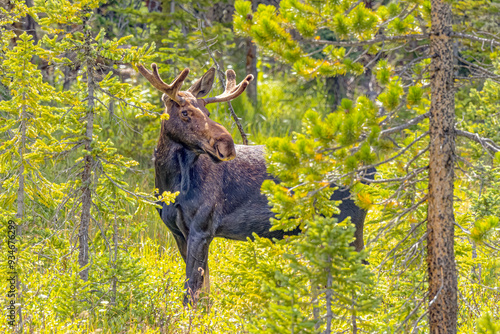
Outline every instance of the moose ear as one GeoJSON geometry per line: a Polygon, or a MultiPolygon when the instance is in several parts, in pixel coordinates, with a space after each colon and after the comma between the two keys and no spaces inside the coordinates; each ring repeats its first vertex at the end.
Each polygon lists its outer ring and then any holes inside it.
{"type": "Polygon", "coordinates": [[[188,91],[194,96],[197,98],[200,98],[205,96],[209,93],[212,88],[215,76],[215,68],[212,67],[199,79],[190,87],[188,91]]]}

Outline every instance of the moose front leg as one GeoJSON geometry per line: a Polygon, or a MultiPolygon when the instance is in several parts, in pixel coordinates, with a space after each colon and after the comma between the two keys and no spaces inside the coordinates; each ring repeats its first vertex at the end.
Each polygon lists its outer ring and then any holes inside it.
{"type": "Polygon", "coordinates": [[[190,302],[194,305],[197,301],[204,285],[208,284],[208,257],[209,245],[212,238],[206,233],[191,233],[188,238],[187,248],[186,269],[186,275],[187,281],[186,283],[187,293],[184,300],[185,305],[190,302]]]}
{"type": "Polygon", "coordinates": [[[174,234],[174,238],[176,242],[180,253],[184,261],[185,262],[186,262],[187,248],[187,242],[183,235],[180,235],[174,234]]]}

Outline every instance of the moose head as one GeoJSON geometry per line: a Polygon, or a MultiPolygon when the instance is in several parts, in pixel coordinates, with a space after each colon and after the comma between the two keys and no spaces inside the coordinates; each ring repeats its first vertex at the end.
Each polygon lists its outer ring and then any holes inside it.
{"type": "Polygon", "coordinates": [[[214,68],[210,69],[186,91],[180,91],[181,87],[189,72],[188,68],[184,69],[176,79],[169,85],[160,78],[157,65],[152,63],[152,72],[148,70],[141,64],[137,66],[141,74],[156,88],[163,93],[162,99],[165,106],[165,111],[169,116],[169,120],[162,123],[162,131],[172,140],[181,144],[190,150],[202,154],[207,153],[214,162],[228,161],[234,159],[236,155],[233,139],[229,132],[221,125],[209,118],[210,114],[205,105],[212,103],[229,101],[241,95],[254,76],[249,75],[238,85],[236,85],[236,76],[233,70],[226,70],[226,85],[224,93],[215,97],[204,98],[211,90],[216,72],[214,68]]]}

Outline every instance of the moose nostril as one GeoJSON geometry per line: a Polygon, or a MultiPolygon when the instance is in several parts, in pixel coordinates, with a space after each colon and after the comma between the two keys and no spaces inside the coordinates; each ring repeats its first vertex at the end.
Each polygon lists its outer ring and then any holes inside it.
{"type": "Polygon", "coordinates": [[[236,155],[234,144],[232,137],[228,134],[223,134],[219,136],[218,136],[216,140],[216,143],[212,146],[218,159],[222,161],[228,161],[234,159],[236,155]]]}
{"type": "Polygon", "coordinates": [[[223,159],[225,157],[223,153],[220,151],[219,146],[218,144],[216,147],[216,150],[219,157],[223,159]]]}

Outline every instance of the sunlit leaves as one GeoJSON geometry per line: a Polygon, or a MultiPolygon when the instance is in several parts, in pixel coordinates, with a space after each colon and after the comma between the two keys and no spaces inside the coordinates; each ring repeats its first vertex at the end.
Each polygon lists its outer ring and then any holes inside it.
{"type": "Polygon", "coordinates": [[[164,191],[158,198],[158,200],[168,205],[175,202],[175,198],[179,195],[179,192],[171,193],[164,191]]]}
{"type": "Polygon", "coordinates": [[[264,52],[291,64],[299,74],[306,77],[342,75],[348,73],[352,73],[356,75],[363,73],[364,69],[362,65],[354,62],[348,57],[339,56],[339,49],[345,55],[345,49],[328,47],[323,53],[325,56],[322,60],[317,57],[312,57],[305,52],[301,39],[320,39],[321,30],[326,26],[334,32],[338,39],[349,39],[353,37],[365,39],[371,38],[375,33],[379,19],[375,13],[368,9],[362,4],[353,9],[348,16],[342,14],[350,5],[346,2],[330,1],[326,3],[312,3],[288,0],[280,2],[280,12],[276,13],[275,7],[260,5],[255,13],[251,13],[251,5],[242,1],[237,1],[235,5],[235,31],[245,36],[249,35],[260,45],[264,46],[264,52]],[[332,13],[332,16],[325,16],[325,13],[332,13]],[[296,35],[300,34],[300,39],[296,35]]]}
{"type": "Polygon", "coordinates": [[[407,100],[409,105],[418,105],[422,100],[423,95],[424,91],[420,88],[422,87],[415,86],[411,86],[408,91],[407,100]]]}
{"type": "Polygon", "coordinates": [[[385,86],[389,83],[391,74],[392,74],[391,68],[387,60],[382,60],[378,62],[376,69],[376,76],[377,80],[381,86],[385,86]]]}
{"type": "Polygon", "coordinates": [[[482,334],[496,334],[500,333],[500,324],[499,322],[494,320],[494,319],[489,313],[485,313],[478,321],[478,329],[477,333],[482,334]]]}
{"type": "Polygon", "coordinates": [[[498,231],[500,227],[500,218],[495,216],[487,216],[482,218],[481,218],[475,222],[474,227],[471,232],[471,236],[476,242],[480,242],[492,236],[491,234],[498,231]]]}
{"type": "Polygon", "coordinates": [[[393,111],[398,107],[401,102],[401,98],[403,93],[403,89],[400,82],[394,81],[389,84],[388,88],[384,92],[380,94],[378,98],[384,106],[388,111],[393,111]]]}
{"type": "Polygon", "coordinates": [[[371,38],[374,32],[379,19],[376,14],[370,10],[366,8],[361,4],[354,9],[351,14],[351,28],[353,33],[361,37],[360,39],[365,39],[371,38]]]}
{"type": "Polygon", "coordinates": [[[339,14],[335,15],[332,19],[331,25],[333,29],[338,35],[339,39],[347,39],[349,35],[350,31],[349,27],[350,23],[347,18],[343,15],[339,13],[339,14]]]}

